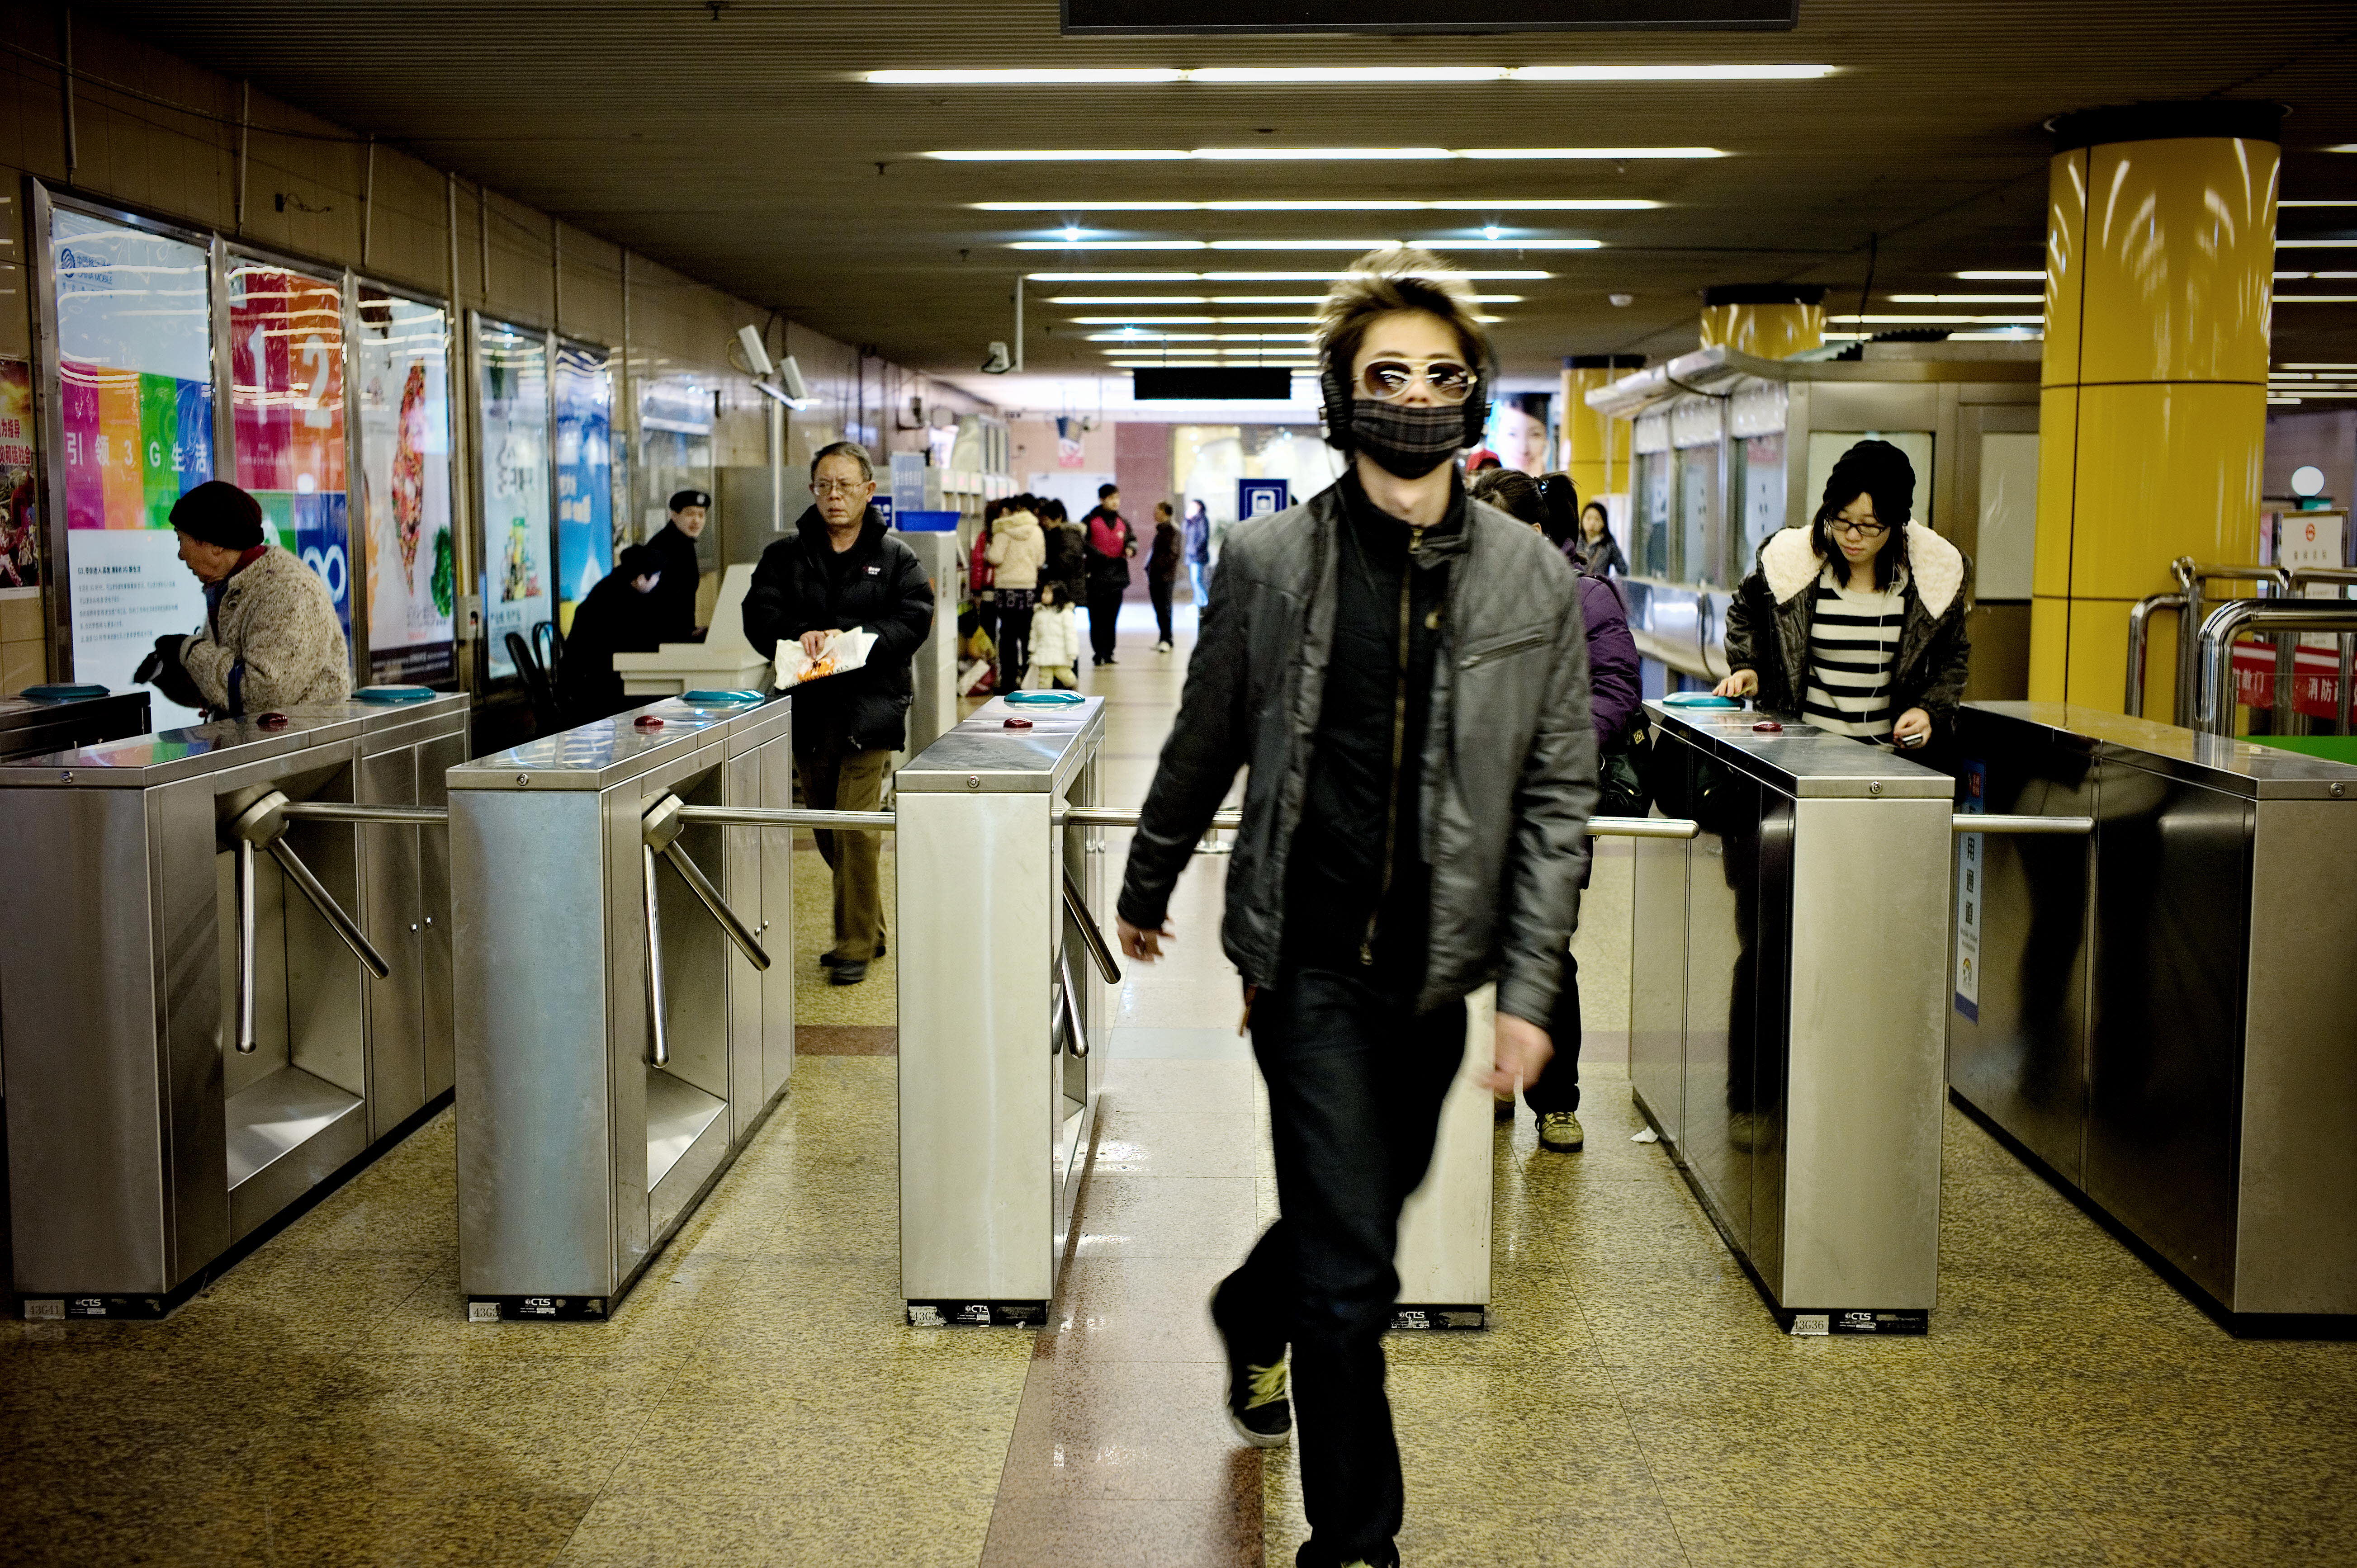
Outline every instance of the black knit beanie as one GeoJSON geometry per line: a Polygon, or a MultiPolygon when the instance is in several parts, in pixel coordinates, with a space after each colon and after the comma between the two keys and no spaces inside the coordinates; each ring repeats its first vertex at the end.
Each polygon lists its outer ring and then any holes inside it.
{"type": "Polygon", "coordinates": [[[263,512],[255,498],[234,484],[219,479],[204,482],[183,494],[174,504],[167,519],[174,529],[207,543],[242,552],[264,542],[263,512]]]}
{"type": "Polygon", "coordinates": [[[1880,521],[1894,528],[1910,520],[1916,479],[1910,459],[1898,447],[1885,441],[1869,439],[1854,444],[1837,461],[1824,487],[1820,509],[1826,516],[1839,512],[1863,493],[1872,497],[1875,517],[1880,521]]]}

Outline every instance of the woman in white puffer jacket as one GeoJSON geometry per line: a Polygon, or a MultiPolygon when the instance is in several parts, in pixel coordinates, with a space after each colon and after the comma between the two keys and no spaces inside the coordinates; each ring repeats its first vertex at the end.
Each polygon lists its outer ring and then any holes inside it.
{"type": "Polygon", "coordinates": [[[1045,562],[1046,540],[1036,516],[1031,511],[1016,510],[998,518],[985,556],[992,568],[998,611],[998,639],[1003,690],[1019,690],[1030,660],[1031,626],[1039,573],[1045,562]]]}

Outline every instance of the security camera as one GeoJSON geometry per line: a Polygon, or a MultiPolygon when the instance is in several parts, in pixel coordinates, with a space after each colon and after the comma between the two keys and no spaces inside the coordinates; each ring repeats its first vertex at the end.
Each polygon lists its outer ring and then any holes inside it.
{"type": "Polygon", "coordinates": [[[988,346],[987,357],[980,368],[981,373],[998,375],[1006,373],[1013,369],[1012,359],[1007,346],[1005,342],[994,340],[988,346]]]}
{"type": "Polygon", "coordinates": [[[806,401],[810,395],[795,358],[789,353],[776,367],[777,377],[789,399],[797,406],[806,401]]]}
{"type": "Polygon", "coordinates": [[[1616,307],[1626,307],[1634,304],[1635,295],[1628,293],[1613,293],[1609,295],[1609,303],[1616,307]]]}
{"type": "Polygon", "coordinates": [[[764,344],[762,331],[754,325],[740,328],[737,338],[744,352],[749,372],[756,377],[763,377],[772,373],[773,364],[764,344]]]}

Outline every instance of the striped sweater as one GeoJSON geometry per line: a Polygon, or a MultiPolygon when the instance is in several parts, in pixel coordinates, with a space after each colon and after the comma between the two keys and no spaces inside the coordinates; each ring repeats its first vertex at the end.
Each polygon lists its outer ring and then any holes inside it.
{"type": "Polygon", "coordinates": [[[1903,576],[1885,591],[1872,588],[1870,574],[1860,574],[1864,586],[1839,586],[1829,565],[1813,585],[1803,714],[1811,724],[1830,733],[1870,740],[1886,740],[1891,735],[1897,715],[1892,704],[1892,661],[1903,620],[1903,576]]]}

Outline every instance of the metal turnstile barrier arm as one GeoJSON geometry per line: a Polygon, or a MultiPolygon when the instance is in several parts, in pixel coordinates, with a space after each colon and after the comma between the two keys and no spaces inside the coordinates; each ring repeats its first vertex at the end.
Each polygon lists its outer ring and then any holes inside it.
{"type": "Polygon", "coordinates": [[[655,1067],[668,1066],[670,1056],[667,1021],[667,992],[656,869],[658,855],[669,863],[724,932],[757,971],[767,972],[773,962],[750,930],[677,840],[689,821],[716,821],[748,825],[747,819],[763,814],[758,809],[690,808],[673,794],[665,794],[642,816],[640,854],[645,930],[651,1061],[655,1067]]]}
{"type": "MultiPolygon", "coordinates": [[[[2357,605],[2330,601],[2294,601],[2231,600],[2222,604],[2201,621],[2199,639],[2200,699],[2196,723],[2190,726],[2220,736],[2232,736],[2233,726],[2233,645],[2239,636],[2261,632],[2357,632],[2357,605]]],[[[2278,675],[2277,710],[2282,712],[2288,701],[2288,683],[2278,675]]]]}
{"type": "Polygon", "coordinates": [[[1089,910],[1083,894],[1070,870],[1062,873],[1062,891],[1064,905],[1075,920],[1087,948],[1103,981],[1109,984],[1119,984],[1122,973],[1099,926],[1089,910]]]}
{"type": "Polygon", "coordinates": [[[304,895],[372,976],[382,981],[391,975],[391,964],[284,839],[289,815],[323,817],[318,811],[298,811],[280,791],[269,790],[233,821],[237,918],[237,1051],[251,1055],[259,1047],[254,1024],[255,1002],[256,895],[254,849],[263,849],[304,895]]]}

